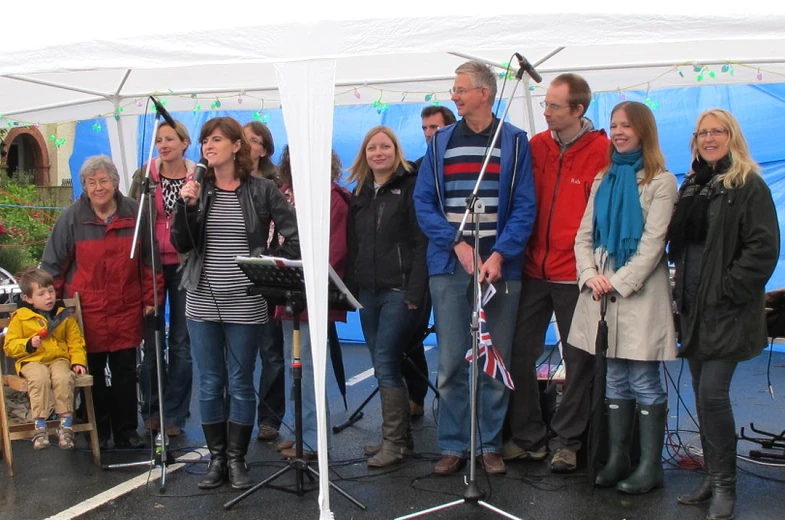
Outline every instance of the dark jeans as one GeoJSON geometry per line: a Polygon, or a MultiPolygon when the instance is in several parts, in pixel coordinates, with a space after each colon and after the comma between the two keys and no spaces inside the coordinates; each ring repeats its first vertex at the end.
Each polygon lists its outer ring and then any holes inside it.
{"type": "Polygon", "coordinates": [[[734,416],[729,394],[732,377],[737,365],[736,362],[721,360],[709,360],[689,359],[689,364],[700,426],[700,432],[704,456],[710,471],[735,472],[736,442],[736,432],[734,416]]]}
{"type": "Polygon", "coordinates": [[[429,374],[423,341],[425,337],[425,333],[429,327],[431,308],[430,298],[428,297],[426,303],[419,309],[412,311],[414,318],[411,323],[411,333],[409,341],[405,346],[407,356],[404,360],[401,371],[407,386],[410,400],[422,407],[429,387],[427,379],[429,374]]]}
{"type": "Polygon", "coordinates": [[[551,428],[556,436],[550,442],[552,450],[565,447],[577,452],[581,446],[580,438],[588,425],[590,387],[593,375],[593,356],[566,343],[579,293],[577,284],[561,283],[525,278],[522,281],[515,335],[512,352],[511,373],[517,390],[510,393],[510,403],[507,414],[513,440],[521,447],[528,450],[536,450],[546,442],[547,428],[542,415],[536,368],[537,361],[543,353],[547,330],[554,312],[562,343],[563,360],[567,368],[567,377],[561,403],[551,419],[551,428]]]}
{"type": "Polygon", "coordinates": [[[115,444],[127,441],[128,435],[137,430],[138,424],[137,396],[136,391],[136,348],[132,347],[122,350],[90,354],[87,357],[89,373],[93,375],[93,391],[94,405],[99,439],[106,440],[113,436],[115,444]],[[111,386],[106,385],[105,369],[107,364],[111,372],[111,386]]]}
{"type": "Polygon", "coordinates": [[[188,319],[187,322],[192,341],[196,361],[200,372],[199,385],[200,416],[202,424],[230,421],[241,425],[250,426],[254,424],[256,401],[254,382],[255,361],[258,353],[262,324],[240,324],[217,322],[205,322],[188,319]],[[227,395],[229,404],[227,411],[227,395]]]}
{"type": "Polygon", "coordinates": [[[262,364],[262,368],[259,381],[259,389],[257,413],[257,424],[266,424],[276,429],[280,428],[282,418],[286,410],[285,379],[284,340],[281,322],[271,317],[263,327],[260,342],[259,353],[262,364]]]}
{"type": "MultiPolygon", "coordinates": [[[[192,392],[193,366],[190,340],[185,317],[186,291],[179,288],[183,270],[178,270],[179,264],[163,265],[163,274],[165,286],[165,292],[169,302],[169,315],[168,346],[165,340],[166,326],[164,308],[159,309],[159,337],[162,350],[161,355],[166,362],[162,369],[162,378],[164,402],[164,417],[166,422],[182,428],[188,415],[192,392]],[[163,349],[168,349],[168,354],[165,358],[163,349]]],[[[154,317],[145,317],[144,359],[142,363],[139,383],[143,399],[141,414],[143,419],[159,418],[159,407],[157,376],[156,370],[155,335],[156,330],[154,317]]]]}
{"type": "Polygon", "coordinates": [[[405,302],[405,292],[396,290],[390,290],[370,291],[360,288],[359,295],[359,300],[363,307],[360,311],[360,322],[367,345],[370,351],[375,374],[380,388],[398,388],[405,385],[401,372],[404,344],[410,313],[405,302]]]}

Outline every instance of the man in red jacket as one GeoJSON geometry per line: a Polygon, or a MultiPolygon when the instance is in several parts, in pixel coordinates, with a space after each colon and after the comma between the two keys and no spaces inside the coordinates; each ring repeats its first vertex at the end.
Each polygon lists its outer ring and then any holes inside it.
{"type": "Polygon", "coordinates": [[[591,101],[591,90],[583,78],[574,74],[561,74],[552,81],[542,104],[549,129],[534,136],[530,142],[537,204],[537,217],[525,254],[522,283],[511,367],[516,392],[512,392],[507,415],[512,435],[503,447],[502,455],[505,460],[524,459],[542,460],[547,456],[548,448],[554,453],[549,464],[552,472],[573,472],[576,467],[576,453],[581,447],[580,438],[586,428],[589,418],[589,389],[593,372],[593,356],[566,343],[579,292],[574,247],[574,240],[586,207],[594,177],[608,163],[610,143],[604,130],[595,130],[591,121],[583,117],[591,101]],[[536,364],[544,349],[546,332],[554,312],[561,339],[567,376],[562,402],[549,423],[555,435],[548,443],[547,431],[540,406],[536,364]]]}

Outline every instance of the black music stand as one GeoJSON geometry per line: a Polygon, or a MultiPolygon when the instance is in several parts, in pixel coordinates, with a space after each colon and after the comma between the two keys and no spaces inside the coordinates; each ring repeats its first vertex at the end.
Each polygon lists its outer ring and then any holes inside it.
{"type": "MultiPolygon", "coordinates": [[[[237,257],[236,261],[241,270],[246,274],[253,285],[247,289],[249,295],[261,294],[271,306],[284,305],[293,317],[293,357],[292,364],[294,384],[295,412],[295,439],[296,457],[288,461],[286,466],[232,500],[224,504],[224,509],[229,509],[259,489],[265,486],[301,496],[317,487],[305,488],[303,477],[307,475],[312,484],[319,476],[318,471],[311,467],[303,456],[302,421],[302,364],[300,358],[300,333],[298,316],[306,307],[306,294],[302,261],[270,257],[237,257]],[[296,470],[295,490],[285,487],[273,486],[272,483],[291,470],[296,470]]],[[[361,306],[348,290],[331,267],[329,273],[330,286],[328,292],[328,301],[331,308],[341,310],[355,310],[361,306]]],[[[361,509],[366,510],[366,506],[357,500],[340,487],[328,480],[330,486],[361,509]]]]}

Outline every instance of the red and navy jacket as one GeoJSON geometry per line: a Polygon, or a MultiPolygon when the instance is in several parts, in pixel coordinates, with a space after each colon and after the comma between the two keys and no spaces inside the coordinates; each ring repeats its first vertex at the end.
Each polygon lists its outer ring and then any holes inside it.
{"type": "Polygon", "coordinates": [[[532,234],[528,242],[524,260],[523,273],[525,277],[553,281],[576,281],[578,276],[574,251],[575,238],[587,204],[594,178],[608,163],[610,142],[604,130],[587,131],[562,154],[559,143],[554,139],[550,131],[544,131],[534,136],[530,142],[532,165],[537,204],[537,214],[532,234]]]}
{"type": "MultiPolygon", "coordinates": [[[[134,260],[130,258],[138,208],[137,202],[116,192],[117,211],[108,224],[97,217],[92,209],[86,196],[82,196],[63,212],[57,221],[44,251],[41,267],[54,277],[58,298],[72,297],[77,291],[80,296],[86,344],[88,353],[110,352],[136,347],[141,343],[143,335],[143,308],[154,305],[152,259],[160,266],[156,245],[150,241],[145,216],[142,221],[134,260]]],[[[164,294],[163,277],[159,269],[156,276],[158,304],[162,306],[164,294]]]]}

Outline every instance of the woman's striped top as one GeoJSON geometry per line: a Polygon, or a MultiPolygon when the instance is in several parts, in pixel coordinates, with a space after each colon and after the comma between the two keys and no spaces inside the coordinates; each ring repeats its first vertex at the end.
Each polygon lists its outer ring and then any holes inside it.
{"type": "Polygon", "coordinates": [[[246,289],[252,284],[235,262],[235,257],[250,254],[243,214],[236,192],[222,190],[215,188],[214,198],[205,222],[205,242],[203,268],[197,289],[188,292],[186,302],[186,315],[189,319],[201,321],[219,321],[238,324],[259,324],[267,321],[267,304],[261,295],[247,296],[246,289]]]}

